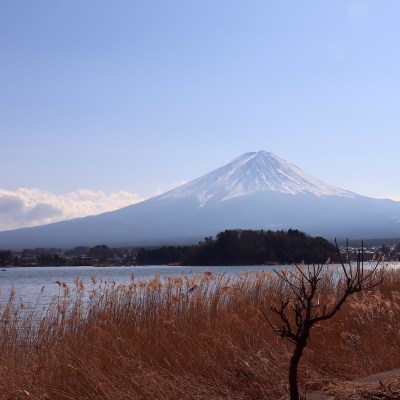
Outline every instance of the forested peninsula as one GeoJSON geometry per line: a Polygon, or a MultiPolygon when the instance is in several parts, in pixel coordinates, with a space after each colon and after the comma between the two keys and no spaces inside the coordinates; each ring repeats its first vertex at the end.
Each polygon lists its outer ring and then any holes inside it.
{"type": "Polygon", "coordinates": [[[286,264],[294,261],[299,263],[303,261],[307,263],[316,262],[324,262],[329,258],[334,259],[336,255],[336,249],[334,245],[322,237],[312,237],[298,230],[289,229],[288,231],[254,230],[226,230],[217,234],[215,238],[207,237],[197,245],[189,246],[166,246],[154,249],[140,249],[136,258],[137,264],[146,265],[174,264],[211,266],[216,265],[241,265],[286,264]]]}

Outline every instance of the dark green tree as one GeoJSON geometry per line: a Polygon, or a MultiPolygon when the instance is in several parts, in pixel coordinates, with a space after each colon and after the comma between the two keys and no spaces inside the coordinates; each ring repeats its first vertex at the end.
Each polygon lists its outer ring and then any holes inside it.
{"type": "Polygon", "coordinates": [[[110,258],[112,258],[113,254],[111,249],[107,246],[103,244],[104,245],[98,245],[94,247],[89,249],[88,253],[88,257],[95,259],[98,262],[103,262],[110,258]]]}
{"type": "Polygon", "coordinates": [[[11,251],[9,250],[3,250],[1,251],[0,252],[0,264],[1,266],[5,266],[13,263],[13,255],[11,251]]]}

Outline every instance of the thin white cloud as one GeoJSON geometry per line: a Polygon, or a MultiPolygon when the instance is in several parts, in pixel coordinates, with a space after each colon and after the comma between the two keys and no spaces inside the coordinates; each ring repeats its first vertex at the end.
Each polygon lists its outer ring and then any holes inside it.
{"type": "Polygon", "coordinates": [[[67,219],[97,214],[118,209],[144,200],[139,194],[124,191],[106,193],[102,191],[94,191],[82,189],[62,195],[58,195],[53,193],[34,188],[21,188],[15,191],[0,189],[0,230],[5,230],[40,225],[67,219]]]}
{"type": "Polygon", "coordinates": [[[348,12],[351,19],[360,21],[365,19],[368,15],[369,9],[367,2],[364,0],[357,0],[350,2],[350,3],[348,7],[348,12]]]}
{"type": "Polygon", "coordinates": [[[182,181],[177,181],[166,185],[166,188],[162,188],[160,187],[156,189],[155,195],[159,195],[164,193],[170,190],[174,189],[187,183],[187,181],[185,180],[180,180],[182,181]]]}
{"type": "Polygon", "coordinates": [[[392,199],[390,200],[400,201],[400,196],[399,194],[395,195],[397,194],[390,194],[386,195],[382,195],[376,196],[377,198],[386,199],[392,199]]]}

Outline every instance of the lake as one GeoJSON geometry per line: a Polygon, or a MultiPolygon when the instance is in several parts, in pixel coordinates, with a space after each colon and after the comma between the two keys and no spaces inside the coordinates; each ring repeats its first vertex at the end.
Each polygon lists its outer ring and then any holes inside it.
{"type": "MultiPolygon", "coordinates": [[[[59,286],[55,280],[60,280],[68,285],[74,285],[74,278],[78,277],[83,280],[85,287],[89,290],[93,287],[92,276],[96,276],[97,281],[102,280],[106,282],[125,283],[130,283],[132,274],[134,274],[136,280],[152,279],[158,272],[161,276],[168,275],[176,275],[181,273],[188,275],[210,271],[214,274],[226,273],[230,275],[238,273],[242,271],[273,271],[273,269],[278,269],[287,268],[287,266],[215,266],[211,267],[193,266],[135,266],[101,267],[86,266],[70,267],[18,267],[6,268],[6,271],[0,271],[0,304],[4,304],[9,297],[11,289],[15,289],[15,299],[19,301],[21,298],[26,306],[36,302],[43,287],[43,292],[40,298],[40,304],[49,304],[53,296],[59,295],[59,286]]],[[[386,266],[398,267],[398,263],[385,263],[386,266]]]]}
{"type": "Polygon", "coordinates": [[[210,271],[214,274],[217,274],[225,272],[229,274],[236,274],[242,271],[255,271],[279,269],[284,266],[227,266],[209,267],[187,266],[130,266],[108,267],[77,266],[79,267],[12,267],[0,272],[0,303],[5,303],[9,297],[11,289],[14,288],[16,293],[14,297],[18,300],[22,299],[26,306],[36,301],[44,285],[44,289],[41,298],[41,304],[50,303],[51,298],[59,293],[59,286],[55,280],[60,280],[68,285],[73,285],[74,278],[78,277],[84,281],[86,287],[92,287],[92,276],[96,276],[97,280],[102,280],[108,282],[115,281],[117,284],[130,282],[133,273],[136,280],[152,279],[158,272],[161,276],[168,275],[176,275],[181,273],[188,275],[210,271]]]}

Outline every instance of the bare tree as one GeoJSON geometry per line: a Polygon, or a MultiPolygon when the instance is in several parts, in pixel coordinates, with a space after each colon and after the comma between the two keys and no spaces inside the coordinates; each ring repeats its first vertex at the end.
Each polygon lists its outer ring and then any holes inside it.
{"type": "Polygon", "coordinates": [[[351,262],[349,250],[347,245],[344,261],[336,240],[335,242],[340,265],[340,270],[332,276],[337,286],[337,296],[333,303],[320,304],[320,292],[321,280],[332,278],[324,263],[313,264],[305,267],[294,263],[293,270],[274,271],[284,283],[284,287],[288,289],[278,305],[272,306],[271,310],[278,316],[282,324],[275,325],[267,317],[268,321],[277,334],[282,338],[291,341],[295,346],[290,362],[289,374],[290,400],[299,400],[298,379],[298,366],[309,337],[311,329],[316,323],[330,319],[338,312],[349,296],[355,293],[374,288],[383,281],[383,269],[378,269],[379,261],[372,267],[364,268],[364,246],[358,250],[356,265],[351,262]]]}

